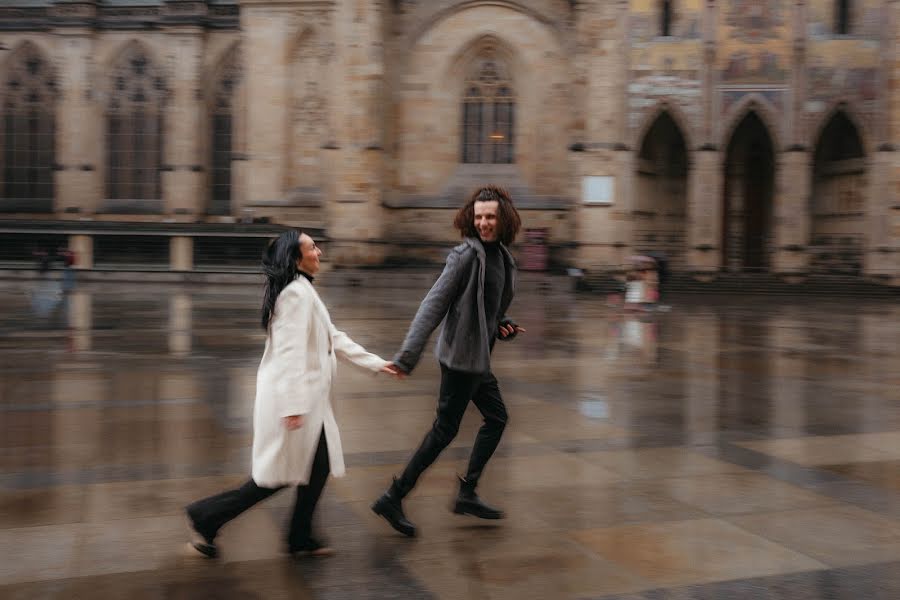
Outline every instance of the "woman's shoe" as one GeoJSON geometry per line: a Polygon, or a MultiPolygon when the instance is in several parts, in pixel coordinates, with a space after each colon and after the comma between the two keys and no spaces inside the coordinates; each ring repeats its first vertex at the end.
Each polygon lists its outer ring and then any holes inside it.
{"type": "Polygon", "coordinates": [[[189,545],[192,549],[201,554],[207,558],[216,558],[218,555],[218,549],[211,536],[208,536],[199,530],[194,519],[189,510],[186,510],[187,515],[191,532],[191,538],[189,545]]]}
{"type": "Polygon", "coordinates": [[[289,550],[290,554],[295,558],[314,557],[324,557],[331,556],[335,553],[333,549],[313,538],[309,538],[305,541],[297,546],[292,546],[289,550]]]}

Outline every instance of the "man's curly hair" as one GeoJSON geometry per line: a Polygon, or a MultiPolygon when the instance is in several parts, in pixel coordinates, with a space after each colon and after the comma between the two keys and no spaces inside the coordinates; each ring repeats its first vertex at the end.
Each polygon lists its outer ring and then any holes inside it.
{"type": "Polygon", "coordinates": [[[454,220],[454,227],[459,230],[462,236],[478,238],[479,235],[474,223],[474,206],[477,201],[498,201],[498,240],[505,245],[512,244],[521,227],[521,218],[508,193],[504,188],[494,185],[488,185],[475,190],[468,201],[457,213],[454,220]]]}

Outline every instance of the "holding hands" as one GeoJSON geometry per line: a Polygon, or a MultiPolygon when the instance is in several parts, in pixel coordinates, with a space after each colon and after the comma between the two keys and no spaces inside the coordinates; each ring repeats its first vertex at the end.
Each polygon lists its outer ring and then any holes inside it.
{"type": "Polygon", "coordinates": [[[393,363],[389,363],[381,369],[382,374],[383,373],[389,374],[399,380],[404,379],[407,375],[395,365],[393,363]]]}

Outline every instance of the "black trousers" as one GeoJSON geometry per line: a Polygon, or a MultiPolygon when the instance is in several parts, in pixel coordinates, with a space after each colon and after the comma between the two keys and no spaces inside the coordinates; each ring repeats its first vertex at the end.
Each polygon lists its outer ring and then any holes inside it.
{"type": "Polygon", "coordinates": [[[500,440],[508,419],[506,408],[502,398],[497,380],[492,373],[476,374],[455,371],[441,365],[442,376],[437,409],[437,415],[432,427],[396,482],[397,492],[403,497],[414,487],[420,475],[429,467],[456,436],[465,411],[471,400],[482,414],[484,421],[477,435],[466,474],[466,481],[475,487],[488,461],[493,454],[500,440]]]}
{"type": "MultiPolygon", "coordinates": [[[[259,502],[269,497],[284,487],[272,488],[264,488],[257,485],[251,478],[239,488],[231,490],[194,502],[187,507],[187,511],[197,531],[211,541],[216,535],[221,527],[259,502]]],[[[326,483],[330,470],[326,439],[323,431],[320,436],[308,484],[297,486],[297,494],[287,539],[289,550],[301,549],[305,541],[311,537],[312,519],[315,507],[326,483]]]]}

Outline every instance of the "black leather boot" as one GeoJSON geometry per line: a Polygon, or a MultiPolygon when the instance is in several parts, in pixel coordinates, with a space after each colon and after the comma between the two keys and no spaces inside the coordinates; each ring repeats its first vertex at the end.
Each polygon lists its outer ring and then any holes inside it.
{"type": "Polygon", "coordinates": [[[384,517],[393,528],[400,533],[409,537],[414,537],[417,531],[416,527],[405,515],[402,508],[402,499],[404,495],[400,489],[395,478],[390,488],[370,507],[376,515],[384,517]]]}
{"type": "Polygon", "coordinates": [[[207,558],[214,558],[218,557],[218,549],[214,541],[214,535],[210,535],[198,527],[197,521],[190,508],[186,508],[186,513],[189,521],[191,532],[191,539],[189,543],[190,547],[207,558]]]}
{"type": "Polygon", "coordinates": [[[483,502],[475,492],[475,484],[468,481],[460,476],[460,489],[453,508],[454,513],[462,515],[471,515],[479,518],[495,520],[504,518],[504,512],[483,502]]]}

